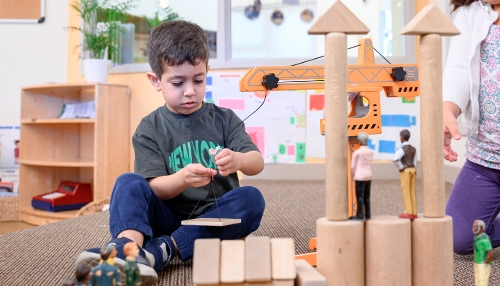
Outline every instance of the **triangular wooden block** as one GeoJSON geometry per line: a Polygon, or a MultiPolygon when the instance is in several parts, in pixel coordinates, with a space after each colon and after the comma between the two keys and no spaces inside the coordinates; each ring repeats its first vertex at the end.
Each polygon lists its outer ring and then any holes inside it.
{"type": "Polygon", "coordinates": [[[348,34],[366,34],[370,31],[340,0],[337,0],[328,11],[326,11],[308,31],[308,34],[327,34],[331,32],[336,32],[348,34]]]}
{"type": "Polygon", "coordinates": [[[429,4],[422,9],[403,29],[401,32],[402,35],[415,35],[432,34],[436,34],[444,36],[452,36],[460,34],[460,32],[453,24],[445,14],[434,4],[429,4]]]}

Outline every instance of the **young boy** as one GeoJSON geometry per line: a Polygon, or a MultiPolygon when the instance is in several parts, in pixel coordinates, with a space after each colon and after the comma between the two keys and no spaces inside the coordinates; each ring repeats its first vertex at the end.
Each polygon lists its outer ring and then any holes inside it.
{"type": "MultiPolygon", "coordinates": [[[[147,284],[156,282],[158,272],[168,265],[174,256],[178,255],[182,261],[190,260],[193,255],[194,240],[200,238],[238,239],[247,236],[259,227],[265,205],[264,198],[258,189],[250,186],[240,187],[237,175],[238,170],[247,175],[256,175],[262,171],[264,164],[261,154],[246,132],[244,125],[234,112],[203,101],[205,94],[209,52],[205,32],[196,24],[181,20],[165,22],[154,29],[150,35],[147,50],[152,71],[147,76],[155,90],[161,91],[166,103],[142,119],[132,138],[135,155],[135,172],[123,174],[116,180],[110,203],[110,233],[118,251],[116,263],[122,270],[125,263],[123,244],[134,240],[139,247],[138,265],[143,283],[147,284]],[[240,218],[242,223],[222,227],[181,225],[181,220],[201,216],[215,218],[240,218]],[[213,161],[210,152],[218,146],[222,148],[213,161]],[[214,190],[218,199],[215,205],[214,190]]],[[[99,257],[95,249],[89,249],[80,254],[76,261],[94,262],[99,257]]]]}

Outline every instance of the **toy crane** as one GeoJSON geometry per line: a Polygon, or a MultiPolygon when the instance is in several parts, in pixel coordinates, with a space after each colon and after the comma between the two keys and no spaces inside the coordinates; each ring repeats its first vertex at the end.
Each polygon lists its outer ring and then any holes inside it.
{"type": "MultiPolygon", "coordinates": [[[[349,166],[352,153],[361,146],[356,138],[359,132],[363,131],[370,135],[382,133],[380,92],[382,89],[387,97],[399,97],[412,98],[419,95],[420,87],[418,72],[418,65],[414,64],[399,65],[387,64],[375,64],[372,40],[367,37],[358,41],[358,65],[348,65],[348,94],[345,102],[350,104],[348,115],[348,134],[349,138],[348,163],[349,166]]],[[[269,66],[265,67],[256,67],[249,70],[240,81],[240,91],[246,91],[324,89],[324,74],[325,70],[323,66],[269,66]]],[[[347,165],[349,182],[348,187],[348,195],[349,215],[353,215],[353,207],[356,202],[355,187],[350,169],[347,165]]],[[[325,122],[323,118],[320,123],[320,129],[324,136],[325,122]]]]}

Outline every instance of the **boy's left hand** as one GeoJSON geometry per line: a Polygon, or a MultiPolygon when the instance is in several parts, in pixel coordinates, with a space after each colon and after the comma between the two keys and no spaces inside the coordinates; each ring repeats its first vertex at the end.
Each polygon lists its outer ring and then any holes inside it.
{"type": "Polygon", "coordinates": [[[239,157],[237,152],[233,152],[233,151],[227,148],[223,148],[218,154],[215,158],[215,165],[216,163],[218,169],[221,176],[228,176],[229,174],[237,172],[240,168],[239,157]]]}

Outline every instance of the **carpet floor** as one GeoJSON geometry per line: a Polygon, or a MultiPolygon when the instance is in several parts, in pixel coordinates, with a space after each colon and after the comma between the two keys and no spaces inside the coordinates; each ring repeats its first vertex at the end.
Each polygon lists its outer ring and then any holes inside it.
{"type": "MultiPolygon", "coordinates": [[[[103,212],[6,234],[0,236],[0,285],[61,285],[64,279],[73,275],[75,269],[74,262],[79,253],[87,248],[103,246],[110,238],[108,227],[109,213],[103,212]]],[[[295,240],[296,254],[309,253],[308,245],[309,239],[316,236],[316,220],[325,216],[325,185],[324,181],[287,181],[243,180],[242,185],[253,185],[261,190],[266,200],[266,208],[261,226],[253,235],[273,237],[289,237],[295,240]]],[[[371,195],[372,216],[381,215],[398,215],[404,209],[398,180],[372,181],[371,195]]],[[[191,262],[182,262],[175,258],[167,269],[159,273],[158,285],[191,285],[191,262]]],[[[454,255],[454,277],[455,285],[474,285],[473,255],[463,256],[454,255]]],[[[500,271],[496,264],[500,256],[500,250],[495,250],[489,285],[500,285],[500,271]]],[[[421,211],[421,181],[417,185],[417,193],[420,213],[421,211]]],[[[449,195],[452,185],[446,183],[446,199],[449,195]]]]}

